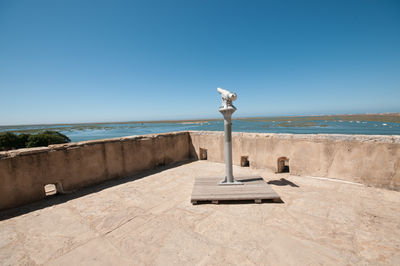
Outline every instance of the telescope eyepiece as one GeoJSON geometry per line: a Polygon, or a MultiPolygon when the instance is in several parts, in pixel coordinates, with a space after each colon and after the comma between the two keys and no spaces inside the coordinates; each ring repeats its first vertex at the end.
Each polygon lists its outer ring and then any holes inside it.
{"type": "Polygon", "coordinates": [[[237,94],[221,88],[217,88],[217,91],[220,93],[222,97],[227,98],[231,100],[236,100],[237,98],[237,94]]]}

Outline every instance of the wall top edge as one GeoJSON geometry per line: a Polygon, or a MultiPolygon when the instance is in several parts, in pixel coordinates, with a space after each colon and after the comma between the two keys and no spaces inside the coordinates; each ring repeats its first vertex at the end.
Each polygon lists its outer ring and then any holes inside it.
{"type": "MultiPolygon", "coordinates": [[[[320,140],[343,141],[368,142],[393,143],[400,144],[400,135],[358,135],[336,134],[300,134],[278,133],[263,133],[241,132],[232,132],[232,137],[238,137],[242,136],[251,138],[260,137],[266,138],[287,139],[312,140],[320,140]]],[[[222,135],[225,133],[222,131],[188,131],[190,135],[222,135]]]]}
{"type": "MultiPolygon", "coordinates": [[[[180,135],[190,134],[191,136],[196,135],[202,135],[221,136],[225,133],[222,131],[178,131],[176,132],[159,133],[155,134],[137,135],[113,138],[78,142],[74,142],[63,144],[50,145],[46,147],[27,148],[7,151],[0,151],[0,159],[6,159],[6,158],[54,151],[59,150],[66,150],[72,148],[83,146],[107,143],[120,142],[144,139],[152,139],[180,135]]],[[[400,135],[356,135],[334,134],[297,134],[275,133],[261,133],[239,132],[232,132],[232,136],[236,137],[257,138],[257,137],[278,139],[320,141],[343,141],[360,142],[383,143],[387,143],[400,144],[400,135]]]]}
{"type": "Polygon", "coordinates": [[[6,158],[27,155],[32,154],[36,154],[54,151],[61,150],[65,150],[77,147],[107,143],[121,142],[128,141],[146,139],[153,139],[171,136],[185,135],[189,133],[186,131],[178,131],[174,132],[160,133],[154,134],[136,135],[130,136],[111,138],[106,139],[92,140],[77,142],[73,142],[61,144],[54,144],[47,147],[43,147],[27,148],[5,151],[0,151],[0,159],[4,159],[6,158]]]}

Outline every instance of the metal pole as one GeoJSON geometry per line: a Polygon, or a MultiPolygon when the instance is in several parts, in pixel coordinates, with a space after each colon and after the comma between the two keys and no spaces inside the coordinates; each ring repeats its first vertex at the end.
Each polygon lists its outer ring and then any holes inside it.
{"type": "Polygon", "coordinates": [[[225,154],[226,174],[226,182],[231,184],[234,180],[233,176],[232,155],[232,140],[231,135],[232,137],[231,130],[232,125],[231,118],[232,114],[235,110],[220,110],[224,117],[224,125],[225,145],[225,154]]]}
{"type": "Polygon", "coordinates": [[[238,185],[243,183],[235,180],[233,176],[232,155],[232,123],[231,119],[232,115],[237,109],[232,105],[232,101],[237,99],[237,95],[226,90],[218,88],[218,92],[222,95],[222,105],[218,110],[223,114],[224,118],[224,124],[225,146],[225,157],[226,171],[226,175],[224,180],[220,182],[220,185],[238,185]]]}

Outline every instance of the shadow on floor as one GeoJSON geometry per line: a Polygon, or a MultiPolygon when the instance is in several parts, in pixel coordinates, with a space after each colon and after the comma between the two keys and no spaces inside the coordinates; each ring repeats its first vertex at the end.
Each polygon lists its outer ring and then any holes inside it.
{"type": "Polygon", "coordinates": [[[267,182],[268,184],[280,186],[286,186],[288,185],[292,187],[299,187],[299,186],[292,182],[284,178],[279,179],[281,180],[272,180],[267,182]]]}
{"type": "Polygon", "coordinates": [[[264,181],[264,179],[263,178],[258,176],[259,177],[252,177],[244,179],[241,179],[237,178],[237,180],[243,183],[257,181],[264,181]]]}
{"type": "Polygon", "coordinates": [[[8,219],[25,214],[48,207],[55,205],[64,203],[71,200],[90,194],[95,193],[114,186],[119,185],[141,179],[147,176],[159,173],[163,171],[193,162],[193,160],[190,160],[176,163],[166,166],[161,166],[157,168],[145,171],[136,175],[127,177],[113,179],[85,188],[83,188],[74,192],[66,194],[58,194],[47,197],[43,200],[32,203],[22,206],[6,210],[0,211],[0,221],[8,219]]]}

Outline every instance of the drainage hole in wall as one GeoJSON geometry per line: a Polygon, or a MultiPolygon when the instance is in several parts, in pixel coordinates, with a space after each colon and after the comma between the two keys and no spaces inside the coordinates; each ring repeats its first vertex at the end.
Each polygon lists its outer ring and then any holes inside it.
{"type": "Polygon", "coordinates": [[[241,167],[249,167],[250,165],[250,163],[248,159],[248,156],[241,156],[241,164],[240,162],[241,167]]]}
{"type": "Polygon", "coordinates": [[[200,148],[200,160],[207,160],[207,149],[200,148]]]}
{"type": "Polygon", "coordinates": [[[290,172],[289,165],[289,158],[285,157],[280,157],[279,159],[278,157],[277,164],[278,171],[276,172],[281,173],[288,173],[290,172]]]}
{"type": "Polygon", "coordinates": [[[55,184],[48,184],[44,186],[45,195],[48,196],[54,195],[57,194],[57,189],[55,184]]]}

